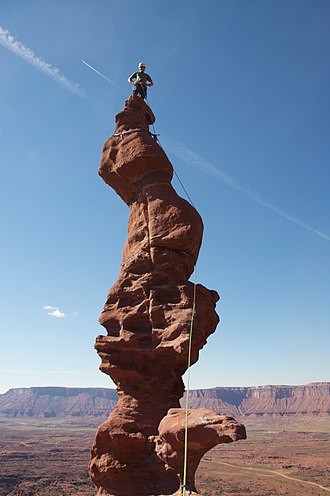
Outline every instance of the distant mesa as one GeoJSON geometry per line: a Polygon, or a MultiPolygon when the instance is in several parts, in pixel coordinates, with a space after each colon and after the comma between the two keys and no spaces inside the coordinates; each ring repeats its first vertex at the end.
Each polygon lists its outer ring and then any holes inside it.
{"type": "MultiPolygon", "coordinates": [[[[299,386],[279,385],[272,385],[253,387],[219,387],[208,389],[199,389],[190,391],[190,402],[191,408],[208,408],[224,415],[240,417],[277,416],[325,416],[330,415],[330,382],[319,382],[299,386]]],[[[53,387],[13,388],[0,396],[0,418],[20,418],[29,417],[38,419],[47,418],[57,418],[76,419],[77,422],[95,419],[96,423],[108,417],[109,412],[113,410],[117,402],[117,394],[115,389],[105,388],[75,388],[53,387]]]]}
{"type": "Polygon", "coordinates": [[[109,408],[113,409],[117,402],[117,394],[114,389],[100,388],[77,388],[55,387],[33,387],[29,388],[23,388],[11,389],[4,394],[0,395],[0,418],[18,418],[22,417],[45,418],[84,418],[91,417],[106,418],[109,408]]]}

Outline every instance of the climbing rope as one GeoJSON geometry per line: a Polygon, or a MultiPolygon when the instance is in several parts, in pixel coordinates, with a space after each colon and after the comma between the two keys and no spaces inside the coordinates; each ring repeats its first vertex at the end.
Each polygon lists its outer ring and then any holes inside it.
{"type": "MultiPolygon", "coordinates": [[[[180,184],[187,197],[190,204],[195,208],[195,207],[191,198],[184,185],[175,169],[172,164],[174,173],[180,184]]],[[[153,128],[153,133],[150,133],[156,140],[161,148],[165,151],[159,139],[159,137],[160,135],[156,133],[156,129],[154,123],[152,124],[153,128]]],[[[146,101],[149,106],[150,108],[150,106],[149,102],[147,98],[145,98],[146,101]]]]}
{"type": "MultiPolygon", "coordinates": [[[[184,449],[183,476],[183,478],[181,489],[181,496],[185,496],[187,491],[191,496],[192,491],[187,484],[187,468],[188,446],[188,428],[189,406],[190,380],[191,374],[190,375],[191,361],[192,341],[194,318],[195,318],[196,310],[197,282],[196,284],[196,266],[195,264],[193,275],[194,275],[193,290],[193,301],[192,312],[189,330],[188,360],[187,367],[187,385],[186,390],[185,413],[184,449]]],[[[174,172],[189,201],[191,205],[195,208],[193,203],[189,195],[180,178],[177,173],[173,167],[174,172]]],[[[153,133],[150,133],[156,140],[162,149],[164,149],[159,140],[155,127],[153,122],[153,133]]],[[[150,105],[146,97],[145,99],[150,107],[150,105]]]]}
{"type": "Polygon", "coordinates": [[[187,191],[182,182],[175,169],[173,168],[175,175],[176,176],[188,199],[191,205],[195,208],[193,203],[187,191]]]}
{"type": "Polygon", "coordinates": [[[194,266],[194,281],[193,300],[192,313],[189,332],[188,362],[188,369],[186,393],[185,410],[185,424],[184,447],[184,454],[183,477],[182,492],[182,496],[185,496],[187,489],[191,495],[191,491],[188,487],[186,483],[187,475],[187,466],[188,444],[188,427],[189,405],[190,379],[191,357],[192,343],[193,327],[194,319],[196,311],[196,290],[197,286],[196,281],[196,269],[194,266]]]}
{"type": "MultiPolygon", "coordinates": [[[[192,312],[189,330],[188,361],[187,366],[187,385],[186,390],[185,413],[184,449],[183,476],[181,491],[181,495],[185,496],[188,490],[189,496],[193,491],[187,486],[187,469],[188,447],[188,428],[189,406],[190,380],[190,376],[192,343],[193,327],[196,310],[196,297],[197,293],[196,274],[196,265],[193,272],[194,276],[193,301],[192,312]]],[[[189,201],[191,205],[195,208],[190,196],[177,173],[173,167],[174,172],[189,201]]],[[[152,135],[156,140],[162,149],[165,150],[161,144],[155,129],[154,122],[153,125],[153,131],[152,135]]],[[[147,102],[150,107],[150,105],[146,97],[147,102]]]]}

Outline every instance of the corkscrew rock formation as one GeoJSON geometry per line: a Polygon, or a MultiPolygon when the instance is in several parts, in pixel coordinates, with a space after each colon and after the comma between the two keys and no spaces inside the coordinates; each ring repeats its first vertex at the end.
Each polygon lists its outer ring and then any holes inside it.
{"type": "MultiPolygon", "coordinates": [[[[108,333],[97,337],[95,347],[102,361],[100,369],[111,377],[118,387],[118,405],[98,430],[92,452],[90,474],[99,495],[123,496],[173,494],[180,489],[180,472],[176,463],[170,463],[169,459],[182,458],[181,453],[176,456],[177,441],[170,456],[169,440],[158,433],[158,426],[170,409],[180,409],[179,401],[185,391],[182,376],[187,369],[190,325],[194,298],[194,284],[188,280],[193,272],[202,240],[203,224],[198,212],[186,201],[177,195],[171,184],[173,169],[166,155],[149,131],[149,127],[155,120],[152,110],[139,96],[126,100],[124,110],[116,115],[116,131],[104,144],[99,174],[117,193],[129,207],[128,236],[125,245],[118,279],[109,292],[100,320],[108,333]],[[164,443],[167,449],[161,450],[164,443]]],[[[198,284],[196,288],[196,314],[194,319],[191,364],[198,360],[199,350],[204,346],[209,335],[214,332],[219,319],[215,311],[218,294],[198,284]]],[[[198,457],[195,452],[189,468],[196,470],[198,457]]],[[[237,437],[243,427],[236,423],[237,437]]],[[[195,476],[190,469],[189,477],[192,482],[195,476]]],[[[199,460],[206,451],[202,448],[199,460]]]]}

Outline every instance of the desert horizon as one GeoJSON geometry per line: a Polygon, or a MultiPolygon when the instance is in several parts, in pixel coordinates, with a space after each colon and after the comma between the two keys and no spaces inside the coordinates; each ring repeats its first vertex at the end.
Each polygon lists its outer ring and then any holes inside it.
{"type": "MultiPolygon", "coordinates": [[[[304,386],[326,384],[330,384],[330,381],[323,380],[323,381],[300,382],[294,383],[287,382],[279,383],[272,382],[268,383],[241,385],[236,384],[234,385],[225,385],[204,386],[191,388],[190,392],[191,391],[212,390],[224,388],[227,389],[243,389],[275,387],[300,387],[304,386]]],[[[78,385],[64,385],[66,384],[48,385],[50,384],[44,385],[32,384],[21,386],[17,385],[3,388],[0,392],[0,396],[5,394],[12,390],[25,390],[39,388],[51,389],[52,388],[56,389],[61,388],[71,390],[78,389],[85,390],[89,389],[93,390],[102,389],[107,390],[107,389],[116,391],[116,386],[112,385],[108,387],[103,385],[99,386],[95,385],[91,386],[78,385]]]]}
{"type": "MultiPolygon", "coordinates": [[[[300,386],[264,386],[252,388],[248,393],[268,393],[266,398],[254,398],[257,403],[245,405],[245,414],[241,405],[237,405],[237,395],[233,397],[228,393],[251,389],[239,387],[228,388],[222,387],[191,391],[191,407],[211,406],[222,414],[231,413],[235,407],[236,418],[246,426],[247,439],[231,444],[218,445],[203,457],[197,472],[197,487],[204,496],[230,495],[237,494],[241,496],[321,496],[330,493],[330,469],[328,461],[330,446],[330,419],[329,394],[315,395],[319,391],[329,391],[330,381],[300,386]],[[300,400],[291,396],[292,405],[299,413],[286,409],[290,399],[283,397],[283,388],[297,394],[300,400]],[[225,394],[227,402],[213,397],[216,393],[225,394]],[[280,397],[270,402],[269,394],[280,397]],[[236,406],[229,402],[236,399],[236,406]],[[286,403],[286,408],[278,409],[286,403]]],[[[112,388],[70,388],[50,386],[50,387],[19,388],[8,394],[0,395],[0,496],[75,496],[79,494],[90,496],[95,494],[88,472],[90,451],[97,428],[116,404],[116,391],[112,388]],[[12,403],[2,401],[6,395],[13,396],[12,403]],[[60,399],[61,407],[56,403],[60,399]]]]}
{"type": "MultiPolygon", "coordinates": [[[[328,457],[330,446],[330,416],[306,415],[283,415],[281,416],[252,416],[240,418],[247,430],[247,439],[231,444],[220,445],[207,453],[203,458],[198,469],[196,481],[199,492],[205,496],[230,496],[236,494],[242,496],[324,496],[330,492],[330,471],[328,457]]],[[[75,496],[80,495],[93,496],[95,491],[88,475],[88,466],[90,459],[90,451],[95,435],[95,428],[103,419],[91,422],[86,421],[86,417],[38,418],[33,417],[0,418],[0,496],[75,496]]]]}

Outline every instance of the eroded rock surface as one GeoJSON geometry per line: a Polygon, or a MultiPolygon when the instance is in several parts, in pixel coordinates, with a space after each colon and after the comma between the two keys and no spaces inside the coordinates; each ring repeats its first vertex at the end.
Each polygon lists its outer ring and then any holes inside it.
{"type": "MultiPolygon", "coordinates": [[[[246,434],[244,426],[231,417],[220,415],[212,410],[201,408],[189,410],[188,417],[188,432],[189,448],[187,451],[187,476],[186,485],[192,491],[197,492],[195,484],[195,473],[202,457],[208,451],[218,444],[223,443],[228,443],[242,439],[246,439],[246,434]]],[[[182,485],[183,482],[184,452],[184,447],[186,416],[186,411],[181,408],[177,409],[170,409],[168,413],[161,421],[159,427],[159,436],[155,437],[156,443],[156,451],[159,457],[169,466],[174,469],[182,485]]]]}
{"type": "MultiPolygon", "coordinates": [[[[156,448],[159,444],[158,426],[171,408],[180,408],[179,401],[184,391],[182,376],[187,369],[189,334],[194,296],[194,285],[188,280],[194,269],[202,240],[203,224],[198,212],[186,201],[178,196],[171,184],[173,169],[165,153],[148,131],[155,118],[150,108],[138,96],[127,99],[123,111],[116,115],[116,131],[104,144],[99,173],[106,183],[113,188],[129,207],[128,237],[125,243],[119,277],[109,292],[100,320],[107,332],[106,336],[97,336],[95,346],[102,361],[100,368],[116,382],[119,399],[117,406],[106,421],[99,427],[92,453],[90,473],[99,495],[131,496],[140,495],[174,494],[180,486],[178,471],[158,455],[156,448]]],[[[219,319],[215,311],[218,294],[198,284],[196,288],[196,314],[194,320],[192,346],[192,364],[198,360],[199,350],[204,346],[209,335],[214,332],[219,319]]]]}

